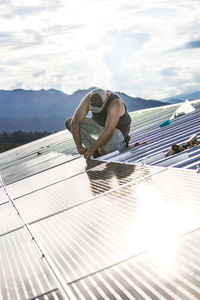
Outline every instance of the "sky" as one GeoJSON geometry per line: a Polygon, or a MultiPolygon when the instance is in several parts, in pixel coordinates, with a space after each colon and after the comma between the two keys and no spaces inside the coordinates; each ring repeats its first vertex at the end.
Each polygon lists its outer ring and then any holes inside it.
{"type": "Polygon", "coordinates": [[[19,88],[36,90],[45,89],[57,89],[70,94],[79,89],[87,89],[94,86],[115,91],[123,92],[133,97],[140,97],[148,99],[161,99],[183,93],[188,93],[200,90],[200,0],[194,0],[94,0],[12,0],[0,0],[0,89],[10,90],[19,88]]]}

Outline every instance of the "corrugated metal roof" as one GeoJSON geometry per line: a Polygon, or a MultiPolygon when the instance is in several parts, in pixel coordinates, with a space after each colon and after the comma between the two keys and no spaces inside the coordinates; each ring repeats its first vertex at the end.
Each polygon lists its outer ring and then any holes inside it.
{"type": "Polygon", "coordinates": [[[199,135],[199,141],[200,139],[200,101],[194,101],[193,105],[196,109],[195,112],[182,116],[173,120],[171,124],[162,128],[158,127],[162,122],[170,118],[176,106],[175,106],[143,111],[146,118],[142,117],[135,126],[134,124],[143,112],[134,113],[132,117],[132,128],[131,135],[132,139],[130,145],[131,147],[120,153],[118,151],[103,157],[101,159],[108,161],[119,161],[129,163],[144,163],[165,166],[173,166],[179,167],[184,166],[185,168],[196,169],[198,164],[200,163],[199,155],[200,149],[200,145],[194,147],[185,151],[169,157],[164,157],[170,147],[174,144],[183,144],[193,134],[199,135]],[[139,140],[147,142],[144,145],[133,147],[134,143],[139,140]],[[150,124],[150,118],[154,118],[150,124]]]}
{"type": "Polygon", "coordinates": [[[200,160],[200,145],[165,159],[164,154],[173,143],[182,143],[193,133],[200,134],[200,101],[194,101],[195,112],[176,119],[169,125],[160,129],[159,125],[170,117],[176,109],[177,105],[145,110],[132,113],[131,142],[129,148],[122,152],[115,152],[95,160],[86,160],[77,153],[70,134],[64,131],[52,135],[40,140],[6,152],[0,155],[0,172],[1,176],[0,205],[1,277],[0,298],[5,299],[154,299],[200,299],[200,267],[199,263],[200,217],[200,205],[199,198],[200,174],[196,168],[200,160]],[[132,147],[138,141],[148,141],[144,145],[132,147]]]}

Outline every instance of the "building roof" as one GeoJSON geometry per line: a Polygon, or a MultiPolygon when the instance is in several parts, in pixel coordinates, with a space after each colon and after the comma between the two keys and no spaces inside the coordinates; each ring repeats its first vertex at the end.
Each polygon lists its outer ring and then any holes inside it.
{"type": "Polygon", "coordinates": [[[200,299],[200,267],[199,262],[200,252],[199,248],[200,234],[200,204],[199,200],[200,186],[200,145],[194,147],[166,158],[165,155],[171,145],[184,143],[191,135],[200,133],[200,100],[191,102],[196,111],[176,118],[168,125],[160,128],[160,124],[169,119],[179,105],[174,105],[144,110],[131,113],[131,140],[129,148],[122,152],[117,151],[97,159],[86,160],[78,154],[70,134],[65,130],[6,152],[0,154],[0,217],[1,221],[0,234],[1,245],[0,252],[1,276],[0,299],[158,299],[200,299]],[[146,144],[134,147],[136,141],[146,141],[146,144]]]}

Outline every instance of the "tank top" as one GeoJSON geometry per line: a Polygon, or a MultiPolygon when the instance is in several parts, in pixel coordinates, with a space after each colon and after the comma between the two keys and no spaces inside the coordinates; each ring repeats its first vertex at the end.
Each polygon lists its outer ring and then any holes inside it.
{"type": "MultiPolygon", "coordinates": [[[[92,117],[96,122],[102,126],[105,126],[105,124],[107,116],[107,111],[108,107],[113,100],[117,98],[120,98],[117,94],[111,93],[108,99],[106,104],[103,109],[100,113],[92,113],[92,117]]],[[[125,138],[126,138],[130,130],[131,118],[129,114],[128,113],[126,105],[123,102],[125,109],[125,113],[120,117],[118,122],[116,126],[116,128],[120,130],[125,138]]]]}

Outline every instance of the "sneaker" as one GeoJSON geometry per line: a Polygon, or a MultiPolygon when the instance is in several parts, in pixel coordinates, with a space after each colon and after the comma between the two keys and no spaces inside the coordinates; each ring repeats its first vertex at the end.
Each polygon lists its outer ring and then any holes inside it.
{"type": "Polygon", "coordinates": [[[126,149],[127,148],[129,147],[129,143],[131,139],[132,138],[128,135],[124,140],[126,145],[126,149]]]}

